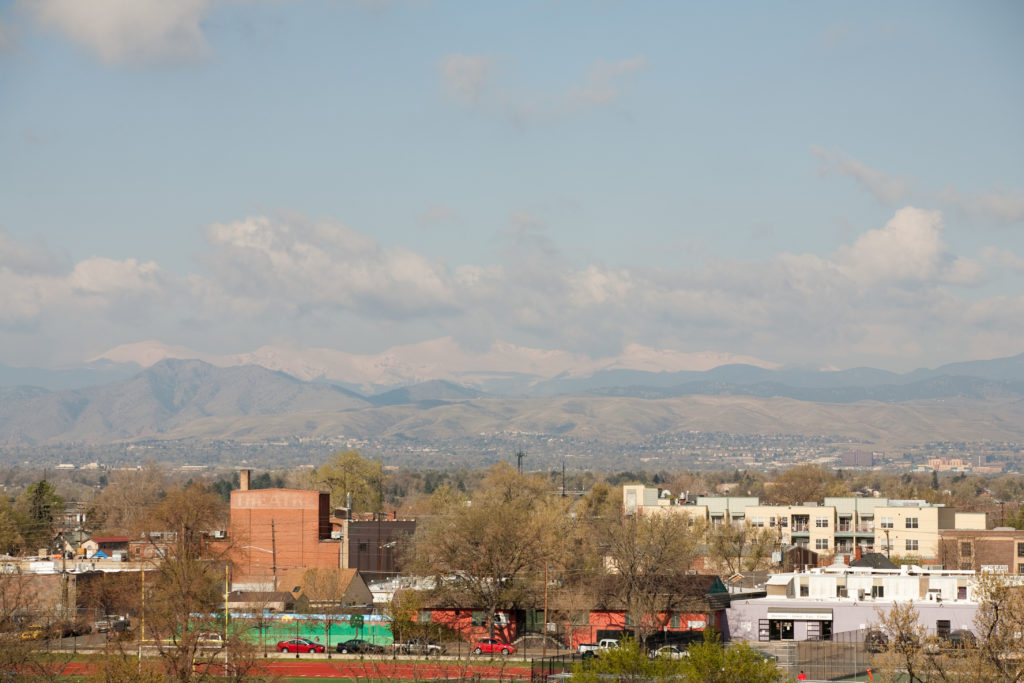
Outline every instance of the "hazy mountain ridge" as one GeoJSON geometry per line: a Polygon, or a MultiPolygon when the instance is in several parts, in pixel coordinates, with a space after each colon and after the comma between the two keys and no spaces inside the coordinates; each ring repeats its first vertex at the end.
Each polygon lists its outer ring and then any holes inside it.
{"type": "Polygon", "coordinates": [[[349,410],[369,405],[363,398],[339,387],[303,382],[285,374],[257,367],[216,368],[200,361],[172,361],[162,361],[129,380],[97,387],[56,392],[19,390],[26,394],[22,400],[5,400],[0,409],[0,443],[44,443],[54,441],[75,441],[104,442],[154,436],[204,418],[227,418],[252,415],[270,415],[328,410],[349,410]]]}
{"type": "Polygon", "coordinates": [[[1024,439],[1024,356],[955,365],[999,380],[943,374],[943,368],[898,375],[865,367],[841,372],[817,372],[799,369],[774,370],[744,365],[727,365],[706,372],[660,373],[616,369],[582,379],[563,377],[533,386],[540,396],[494,396],[447,381],[434,380],[366,397],[330,383],[305,381],[258,366],[219,367],[197,360],[163,360],[125,381],[62,392],[28,387],[0,388],[0,444],[110,443],[151,438],[274,438],[301,435],[410,438],[426,441],[476,434],[517,431],[624,442],[680,430],[739,433],[837,434],[872,442],[910,443],[915,439],[1024,439]]]}

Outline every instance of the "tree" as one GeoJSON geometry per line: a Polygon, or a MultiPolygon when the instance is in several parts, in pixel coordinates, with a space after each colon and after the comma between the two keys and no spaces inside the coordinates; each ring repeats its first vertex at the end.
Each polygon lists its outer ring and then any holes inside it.
{"type": "Polygon", "coordinates": [[[1017,656],[1007,656],[1008,653],[1020,653],[1022,635],[1024,631],[1024,585],[1015,577],[1000,572],[981,572],[976,577],[975,594],[980,604],[974,620],[974,631],[977,636],[977,671],[983,674],[980,679],[996,681],[1024,681],[1024,658],[1017,656]]]}
{"type": "Polygon", "coordinates": [[[518,474],[508,463],[501,463],[490,470],[482,488],[475,493],[470,504],[458,504],[457,499],[432,522],[418,527],[415,540],[416,562],[419,570],[435,576],[435,595],[441,602],[464,607],[471,606],[484,610],[489,633],[493,636],[496,612],[515,608],[533,597],[532,587],[552,554],[553,536],[556,532],[560,506],[552,504],[543,479],[518,474]]]}
{"type": "Polygon", "coordinates": [[[726,648],[721,644],[717,631],[709,627],[705,629],[703,642],[692,644],[687,651],[689,655],[680,661],[679,673],[683,681],[700,681],[704,683],[776,683],[789,679],[778,668],[776,664],[750,648],[747,643],[736,643],[726,648]]]}
{"type": "Polygon", "coordinates": [[[773,486],[765,488],[771,503],[783,505],[792,505],[807,501],[819,501],[828,496],[848,496],[848,488],[833,471],[818,465],[806,464],[792,467],[778,475],[773,486]]]}
{"type": "Polygon", "coordinates": [[[108,483],[89,507],[88,516],[90,528],[111,533],[134,535],[150,529],[145,529],[148,512],[162,500],[168,487],[166,472],[160,465],[154,462],[148,462],[141,469],[115,471],[108,483]]]}
{"type": "Polygon", "coordinates": [[[381,494],[384,482],[384,474],[381,464],[364,458],[356,450],[338,451],[315,472],[315,480],[319,484],[327,487],[331,494],[332,504],[336,506],[344,505],[349,494],[351,494],[352,511],[380,511],[383,502],[381,494]]]}
{"type": "Polygon", "coordinates": [[[610,572],[605,581],[606,590],[625,610],[633,625],[635,639],[643,643],[647,636],[665,626],[664,620],[667,614],[689,597],[677,590],[680,583],[684,582],[699,538],[688,515],[667,513],[645,516],[633,515],[611,520],[603,520],[596,524],[596,531],[610,572]]]}
{"type": "Polygon", "coordinates": [[[146,634],[156,645],[168,678],[182,682],[207,679],[213,670],[209,668],[223,648],[238,644],[239,636],[228,631],[221,619],[210,616],[222,608],[227,564],[225,557],[227,549],[222,547],[217,551],[207,542],[206,531],[223,527],[223,502],[202,484],[193,483],[185,487],[176,487],[150,512],[149,527],[173,534],[173,540],[152,577],[147,573],[144,608],[146,634]],[[212,646],[203,642],[203,633],[222,632],[224,640],[212,646]]]}
{"type": "Polygon", "coordinates": [[[0,554],[12,555],[16,554],[24,545],[24,539],[21,534],[19,527],[18,520],[15,513],[6,497],[0,497],[0,554]]]}
{"type": "Polygon", "coordinates": [[[777,543],[778,538],[771,528],[755,527],[747,523],[741,524],[724,524],[718,525],[704,524],[704,536],[707,547],[708,559],[712,569],[726,575],[747,571],[754,571],[768,569],[771,563],[771,554],[777,543]]]}
{"type": "Polygon", "coordinates": [[[606,680],[629,681],[653,681],[672,680],[678,678],[683,668],[684,661],[665,658],[650,659],[634,639],[627,637],[620,641],[618,646],[602,651],[600,655],[592,660],[577,663],[574,667],[571,681],[582,683],[599,683],[606,680]]]}
{"type": "Polygon", "coordinates": [[[55,516],[63,511],[64,501],[56,492],[52,484],[44,479],[30,485],[18,499],[15,506],[16,517],[19,521],[20,533],[25,547],[31,550],[49,546],[54,534],[53,528],[55,516]]]}

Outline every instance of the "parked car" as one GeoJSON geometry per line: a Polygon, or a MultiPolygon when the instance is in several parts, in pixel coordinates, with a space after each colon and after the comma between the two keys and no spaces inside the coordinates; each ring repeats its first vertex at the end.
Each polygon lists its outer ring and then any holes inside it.
{"type": "Polygon", "coordinates": [[[882,632],[876,629],[871,629],[865,635],[865,649],[870,653],[880,653],[885,651],[888,647],[888,637],[882,632]]]}
{"type": "Polygon", "coordinates": [[[219,647],[224,645],[224,639],[221,633],[209,631],[198,633],[198,642],[203,645],[210,646],[215,646],[219,647]]]}
{"type": "Polygon", "coordinates": [[[420,655],[440,655],[446,653],[446,648],[444,645],[431,641],[423,639],[411,639],[406,641],[394,643],[392,647],[399,653],[403,654],[420,655]]]}
{"type": "Polygon", "coordinates": [[[276,648],[279,652],[288,653],[292,652],[301,653],[322,653],[326,651],[324,645],[305,638],[293,638],[277,642],[276,648]]]}
{"type": "Polygon", "coordinates": [[[600,640],[598,643],[585,643],[578,645],[577,651],[583,659],[589,659],[597,655],[606,650],[619,647],[619,642],[617,639],[608,638],[600,640]]]}
{"type": "Polygon", "coordinates": [[[483,654],[495,654],[508,655],[513,654],[517,651],[513,645],[505,643],[493,638],[485,638],[474,643],[471,649],[473,653],[478,655],[483,654]]]}
{"type": "Polygon", "coordinates": [[[81,620],[67,620],[59,623],[55,630],[59,633],[61,637],[76,637],[90,633],[93,630],[90,624],[81,620]]]}
{"type": "Polygon", "coordinates": [[[650,651],[649,656],[652,660],[660,658],[671,659],[682,659],[688,656],[688,652],[672,645],[666,645],[650,651]]]}
{"type": "Polygon", "coordinates": [[[362,639],[352,639],[337,644],[336,651],[342,654],[354,653],[365,654],[379,654],[384,652],[384,647],[380,645],[374,644],[362,639]]]}
{"type": "Polygon", "coordinates": [[[50,630],[41,625],[35,624],[27,627],[20,635],[21,640],[39,640],[48,638],[51,634],[50,630]]]}

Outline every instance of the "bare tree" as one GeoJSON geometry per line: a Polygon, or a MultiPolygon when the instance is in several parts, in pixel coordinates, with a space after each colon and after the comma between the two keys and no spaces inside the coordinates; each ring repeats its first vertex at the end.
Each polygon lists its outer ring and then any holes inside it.
{"type": "Polygon", "coordinates": [[[664,615],[676,607],[682,595],[677,589],[680,579],[684,579],[694,555],[698,537],[687,515],[664,514],[647,516],[634,515],[606,521],[598,527],[609,572],[605,585],[615,599],[623,606],[633,625],[634,638],[639,642],[664,626],[664,615]]]}
{"type": "Polygon", "coordinates": [[[460,504],[457,497],[444,507],[433,523],[417,528],[416,560],[420,570],[435,575],[435,595],[442,603],[478,607],[485,612],[489,634],[494,635],[496,614],[499,610],[516,608],[532,599],[531,591],[552,553],[554,526],[551,520],[559,514],[550,503],[546,482],[538,477],[520,475],[510,466],[503,463],[491,469],[482,488],[475,493],[470,504],[460,504]]]}
{"type": "Polygon", "coordinates": [[[745,571],[765,570],[771,566],[771,552],[777,544],[777,537],[772,529],[755,527],[747,523],[741,524],[729,524],[713,525],[705,523],[701,525],[707,548],[707,558],[711,568],[726,575],[745,571]]]}

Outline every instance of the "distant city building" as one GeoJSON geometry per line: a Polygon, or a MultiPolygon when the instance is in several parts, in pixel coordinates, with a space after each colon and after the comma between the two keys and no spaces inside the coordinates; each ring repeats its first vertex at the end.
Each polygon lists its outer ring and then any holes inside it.
{"type": "Polygon", "coordinates": [[[841,465],[844,467],[872,467],[874,463],[874,455],[872,452],[863,450],[851,450],[843,453],[840,458],[841,465]]]}

